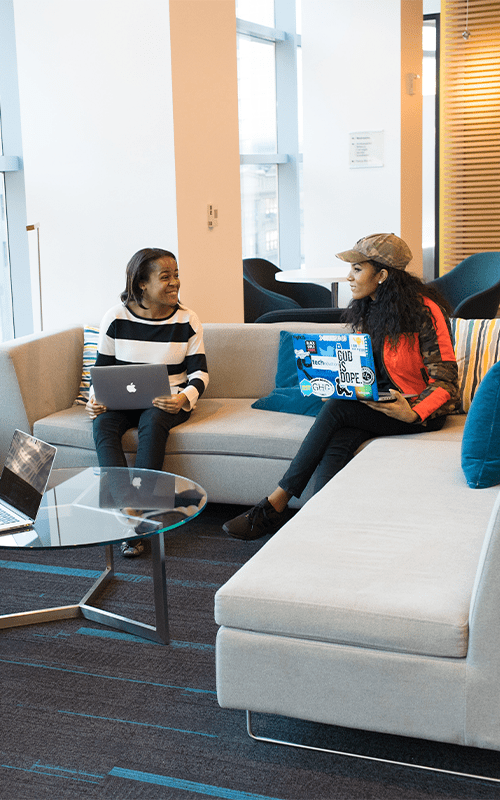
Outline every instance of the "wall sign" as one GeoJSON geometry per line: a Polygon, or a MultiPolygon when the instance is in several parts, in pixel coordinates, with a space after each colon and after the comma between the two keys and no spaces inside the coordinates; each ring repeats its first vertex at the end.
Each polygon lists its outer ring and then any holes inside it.
{"type": "Polygon", "coordinates": [[[384,167],[384,131],[365,131],[363,132],[354,132],[349,134],[349,168],[361,168],[384,167]]]}

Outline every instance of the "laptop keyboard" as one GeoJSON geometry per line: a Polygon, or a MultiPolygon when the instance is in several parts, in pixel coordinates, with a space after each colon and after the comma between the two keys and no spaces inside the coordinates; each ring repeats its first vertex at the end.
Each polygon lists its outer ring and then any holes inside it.
{"type": "Polygon", "coordinates": [[[0,526],[7,523],[12,522],[20,522],[19,516],[12,513],[5,508],[0,505],[0,526]]]}

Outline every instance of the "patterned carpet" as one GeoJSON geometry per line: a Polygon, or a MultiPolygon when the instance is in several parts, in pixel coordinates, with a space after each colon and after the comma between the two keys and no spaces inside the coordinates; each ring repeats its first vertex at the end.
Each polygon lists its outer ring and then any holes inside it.
{"type": "MultiPolygon", "coordinates": [[[[79,800],[83,798],[198,800],[204,796],[233,800],[387,800],[443,798],[500,798],[500,786],[400,767],[253,742],[246,734],[244,713],[218,708],[215,685],[213,594],[266,540],[245,544],[225,537],[219,526],[241,508],[211,505],[198,518],[166,536],[169,603],[172,645],[163,646],[111,630],[82,618],[0,631],[2,738],[0,749],[0,796],[17,800],[79,800]]],[[[0,552],[0,609],[4,613],[78,602],[104,567],[104,550],[94,547],[60,552],[0,552]]],[[[499,754],[256,715],[255,728],[273,737],[283,736],[318,745],[384,757],[500,776],[499,754]]],[[[150,563],[148,554],[128,561],[115,552],[115,568],[119,578],[102,598],[101,607],[153,624],[150,563]]]]}

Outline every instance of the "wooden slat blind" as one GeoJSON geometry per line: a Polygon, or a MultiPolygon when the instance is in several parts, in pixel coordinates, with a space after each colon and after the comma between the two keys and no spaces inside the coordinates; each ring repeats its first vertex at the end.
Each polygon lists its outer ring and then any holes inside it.
{"type": "Polygon", "coordinates": [[[468,15],[468,29],[471,37],[466,41],[462,36],[466,23],[467,0],[442,0],[441,37],[440,198],[440,273],[446,272],[468,256],[478,252],[500,250],[500,0],[469,0],[468,15]]]}

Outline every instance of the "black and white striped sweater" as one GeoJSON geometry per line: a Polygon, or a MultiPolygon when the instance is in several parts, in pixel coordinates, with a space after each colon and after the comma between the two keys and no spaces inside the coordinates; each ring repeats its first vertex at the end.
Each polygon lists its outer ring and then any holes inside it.
{"type": "Polygon", "coordinates": [[[171,315],[163,319],[146,319],[136,315],[126,306],[121,304],[108,310],[101,321],[96,366],[141,363],[164,363],[168,365],[170,382],[173,393],[184,392],[192,409],[208,384],[208,373],[203,338],[203,328],[196,314],[180,304],[171,315]]]}

